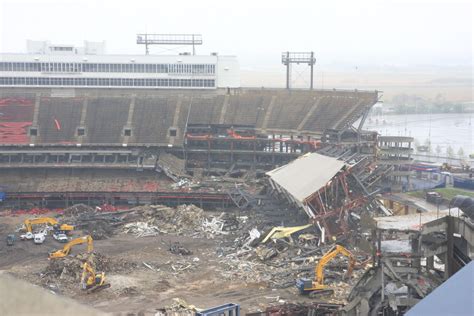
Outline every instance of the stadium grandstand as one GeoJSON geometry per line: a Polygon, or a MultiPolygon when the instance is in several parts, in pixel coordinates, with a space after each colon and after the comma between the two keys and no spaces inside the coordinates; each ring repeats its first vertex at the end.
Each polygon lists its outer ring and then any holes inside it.
{"type": "Polygon", "coordinates": [[[0,169],[3,169],[0,183],[10,182],[13,191],[34,190],[30,185],[22,185],[21,179],[39,177],[45,179],[42,185],[48,188],[63,187],[73,190],[85,175],[90,173],[108,180],[105,191],[112,191],[116,186],[126,191],[143,190],[149,184],[130,181],[136,172],[151,172],[148,176],[154,179],[157,170],[176,171],[173,165],[187,173],[205,172],[209,174],[222,174],[231,170],[267,170],[283,164],[306,152],[324,150],[327,143],[338,144],[332,154],[337,156],[348,150],[373,154],[376,141],[373,135],[362,130],[364,119],[379,97],[378,91],[338,90],[308,90],[241,87],[239,65],[235,57],[212,54],[208,56],[181,54],[172,56],[154,55],[107,55],[104,43],[85,42],[83,47],[28,41],[26,54],[0,54],[0,169]],[[78,180],[58,184],[61,175],[78,180]],[[116,180],[106,171],[115,169],[116,180]],[[17,175],[13,170],[23,171],[20,179],[17,175]],[[168,154],[174,159],[161,159],[168,154]],[[50,177],[43,175],[49,169],[50,177]]]}

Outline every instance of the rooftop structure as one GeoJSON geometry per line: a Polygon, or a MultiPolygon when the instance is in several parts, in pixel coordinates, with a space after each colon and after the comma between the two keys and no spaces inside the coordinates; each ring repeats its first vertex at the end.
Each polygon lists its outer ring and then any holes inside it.
{"type": "Polygon", "coordinates": [[[105,41],[99,42],[84,41],[84,47],[77,47],[73,45],[61,44],[53,44],[49,41],[41,41],[27,40],[27,54],[48,55],[102,55],[106,53],[105,45],[105,41]]]}

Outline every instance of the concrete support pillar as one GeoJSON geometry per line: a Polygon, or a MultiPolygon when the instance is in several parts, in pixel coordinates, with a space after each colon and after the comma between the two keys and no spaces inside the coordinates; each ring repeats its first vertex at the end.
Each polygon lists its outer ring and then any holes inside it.
{"type": "Polygon", "coordinates": [[[434,256],[430,256],[432,257],[427,257],[426,259],[426,263],[427,269],[431,270],[434,269],[434,256]]]}
{"type": "Polygon", "coordinates": [[[447,223],[447,229],[446,233],[447,237],[447,250],[445,254],[445,272],[444,276],[446,280],[447,279],[453,275],[453,259],[454,241],[453,237],[454,227],[454,220],[452,216],[448,216],[446,217],[447,223]]]}
{"type": "MultiPolygon", "coordinates": [[[[412,250],[413,253],[418,254],[420,253],[421,243],[421,236],[417,235],[419,236],[413,236],[413,238],[411,242],[412,250]]],[[[421,258],[417,257],[416,256],[413,260],[412,258],[412,267],[417,268],[419,271],[421,268],[421,258]]]]}

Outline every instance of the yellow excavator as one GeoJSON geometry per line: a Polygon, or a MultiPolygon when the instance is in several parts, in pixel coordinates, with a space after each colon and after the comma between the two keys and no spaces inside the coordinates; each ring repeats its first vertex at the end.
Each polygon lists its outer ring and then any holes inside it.
{"type": "Polygon", "coordinates": [[[307,294],[311,297],[316,297],[320,295],[331,295],[334,291],[324,284],[324,267],[333,259],[339,254],[346,256],[349,260],[347,272],[345,277],[350,277],[356,263],[356,260],[352,253],[341,245],[336,245],[323,255],[323,257],[319,261],[315,269],[315,280],[305,279],[298,279],[296,282],[296,286],[299,290],[301,294],[307,294]]]}
{"type": "Polygon", "coordinates": [[[70,252],[72,247],[76,245],[87,243],[87,252],[90,253],[93,251],[93,240],[91,236],[87,235],[74,239],[66,244],[63,248],[55,252],[50,253],[49,255],[49,259],[61,258],[67,256],[70,252]]]}
{"type": "Polygon", "coordinates": [[[27,233],[31,233],[33,229],[32,228],[33,225],[42,224],[48,224],[52,226],[56,230],[66,231],[70,231],[74,230],[74,226],[66,224],[59,224],[59,223],[56,219],[48,217],[39,217],[41,218],[27,219],[24,222],[25,229],[27,233]]]}
{"type": "Polygon", "coordinates": [[[96,273],[92,265],[87,260],[83,265],[83,270],[81,280],[81,285],[83,290],[87,290],[89,292],[95,292],[102,289],[109,288],[111,285],[105,282],[105,272],[96,273]]]}

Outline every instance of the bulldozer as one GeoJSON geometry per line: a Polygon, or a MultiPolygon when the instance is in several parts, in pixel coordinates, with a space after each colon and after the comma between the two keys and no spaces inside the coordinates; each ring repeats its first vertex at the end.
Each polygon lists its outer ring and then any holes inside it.
{"type": "Polygon", "coordinates": [[[96,273],[92,265],[88,260],[82,265],[83,269],[81,280],[81,286],[83,290],[90,292],[94,292],[111,287],[110,283],[105,282],[105,272],[96,273]]]}
{"type": "Polygon", "coordinates": [[[356,263],[356,260],[352,253],[344,247],[340,245],[336,245],[323,255],[323,257],[319,261],[315,268],[315,276],[314,280],[308,279],[298,279],[296,282],[296,286],[301,294],[306,294],[312,297],[317,297],[323,295],[331,295],[335,291],[324,284],[324,267],[339,254],[346,256],[349,260],[347,272],[345,277],[350,277],[356,263]]]}
{"type": "Polygon", "coordinates": [[[90,235],[86,235],[86,236],[79,237],[67,243],[63,248],[63,249],[58,250],[49,254],[49,259],[63,258],[69,254],[73,246],[85,243],[87,243],[87,252],[90,253],[93,251],[93,240],[91,236],[90,235]]]}

